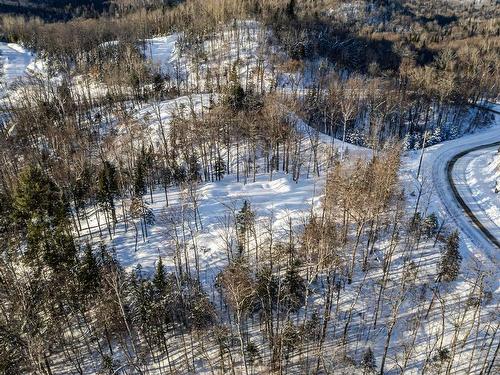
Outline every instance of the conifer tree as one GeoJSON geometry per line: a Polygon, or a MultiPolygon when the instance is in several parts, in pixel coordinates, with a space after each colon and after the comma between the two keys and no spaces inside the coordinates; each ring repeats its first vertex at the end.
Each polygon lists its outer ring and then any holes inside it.
{"type": "Polygon", "coordinates": [[[232,68],[230,73],[229,82],[224,99],[224,101],[230,109],[236,112],[241,110],[244,108],[245,96],[245,92],[243,88],[240,83],[237,71],[237,66],[235,63],[232,68]]]}
{"type": "Polygon", "coordinates": [[[295,19],[296,15],[295,12],[296,0],[289,0],[288,4],[287,4],[285,12],[288,18],[292,20],[295,19]]]}
{"type": "Polygon", "coordinates": [[[64,201],[61,192],[53,180],[37,167],[32,166],[24,170],[20,176],[13,203],[14,208],[13,215],[16,223],[25,236],[27,246],[24,255],[25,260],[38,266],[46,265],[55,270],[69,267],[75,262],[76,248],[71,233],[70,222],[68,218],[68,206],[64,201]]]}
{"type": "Polygon", "coordinates": [[[286,272],[284,280],[285,304],[288,308],[290,308],[294,311],[298,310],[304,304],[305,300],[305,294],[306,292],[304,279],[300,276],[298,266],[299,265],[297,261],[292,261],[289,268],[286,272]]]}
{"type": "Polygon", "coordinates": [[[164,293],[166,289],[167,283],[166,275],[162,260],[162,257],[159,257],[156,266],[156,271],[154,275],[153,280],[152,282],[155,289],[159,294],[163,294],[164,293]]]}
{"type": "Polygon", "coordinates": [[[91,245],[87,244],[85,247],[84,252],[79,269],[79,273],[78,277],[81,291],[86,295],[90,296],[97,292],[100,283],[99,266],[96,258],[93,253],[91,245]]]}
{"type": "Polygon", "coordinates": [[[95,188],[92,185],[92,173],[91,169],[89,165],[84,165],[83,170],[80,175],[76,179],[72,185],[71,193],[72,191],[73,202],[77,218],[80,227],[81,229],[80,220],[80,214],[85,208],[86,201],[90,196],[90,192],[95,188]]]}
{"type": "Polygon", "coordinates": [[[447,282],[456,280],[458,276],[462,259],[459,249],[459,234],[457,230],[454,230],[448,237],[441,256],[440,265],[439,276],[440,280],[447,282]]]}
{"type": "Polygon", "coordinates": [[[145,194],[146,190],[145,171],[145,167],[144,162],[142,157],[139,157],[136,163],[135,171],[134,176],[134,180],[133,191],[135,196],[141,198],[142,200],[142,195],[145,194]]]}
{"type": "Polygon", "coordinates": [[[236,222],[238,238],[238,249],[241,255],[245,249],[249,232],[252,230],[255,217],[255,213],[251,209],[250,203],[245,199],[242,209],[237,213],[236,222]]]}
{"type": "Polygon", "coordinates": [[[423,228],[425,232],[427,237],[429,237],[436,233],[436,232],[438,228],[438,220],[435,214],[433,213],[432,213],[426,217],[423,222],[423,228]]]}
{"type": "Polygon", "coordinates": [[[6,238],[8,234],[8,230],[11,224],[10,218],[12,211],[12,198],[8,194],[0,192],[0,241],[2,241],[6,238]]]}
{"type": "Polygon", "coordinates": [[[375,356],[371,348],[372,347],[368,347],[363,354],[363,358],[362,359],[361,364],[363,368],[363,372],[364,374],[368,373],[369,374],[374,372],[376,368],[375,356]]]}
{"type": "Polygon", "coordinates": [[[113,222],[116,224],[117,221],[115,208],[114,199],[118,194],[118,186],[116,168],[109,161],[105,161],[101,170],[98,177],[98,201],[106,210],[110,210],[112,215],[113,222]]]}

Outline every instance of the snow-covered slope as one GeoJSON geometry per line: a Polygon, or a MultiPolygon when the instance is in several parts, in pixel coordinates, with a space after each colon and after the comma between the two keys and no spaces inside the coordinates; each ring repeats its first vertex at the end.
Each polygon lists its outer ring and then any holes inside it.
{"type": "Polygon", "coordinates": [[[146,58],[150,60],[154,68],[158,69],[161,73],[170,75],[171,79],[181,78],[184,79],[186,74],[185,67],[180,65],[181,55],[178,42],[181,35],[177,33],[166,36],[161,36],[145,40],[145,49],[144,54],[146,58]]]}
{"type": "Polygon", "coordinates": [[[164,36],[155,37],[144,41],[143,52],[145,58],[150,60],[153,68],[165,75],[179,88],[188,90],[193,89],[201,89],[207,91],[216,90],[229,78],[229,73],[234,69],[245,87],[252,85],[263,88],[269,88],[273,81],[270,59],[278,54],[277,48],[272,46],[268,42],[270,32],[258,22],[251,20],[245,20],[225,27],[221,30],[208,36],[205,40],[196,42],[188,41],[182,33],[176,33],[164,36]]]}
{"type": "MultiPolygon", "coordinates": [[[[204,228],[192,238],[188,235],[189,246],[203,245],[198,258],[201,271],[208,274],[203,279],[209,283],[214,275],[227,263],[227,252],[224,240],[225,220],[233,220],[235,212],[242,208],[243,202],[247,200],[256,214],[261,234],[270,224],[277,232],[288,227],[290,219],[295,224],[304,221],[311,209],[319,205],[326,173],[326,166],[333,154],[344,148],[351,159],[364,158],[371,154],[368,149],[349,144],[320,133],[309,126],[296,115],[291,114],[291,120],[301,137],[302,162],[301,175],[298,181],[293,181],[293,175],[277,172],[272,175],[258,171],[254,182],[252,176],[246,178],[242,175],[238,183],[235,173],[227,176],[221,181],[196,184],[194,192],[197,196],[199,219],[204,228]],[[317,147],[320,176],[313,172],[312,161],[312,147],[317,147]]],[[[156,219],[155,224],[150,227],[147,241],[142,241],[139,228],[137,251],[135,251],[135,237],[137,233],[129,217],[127,225],[121,217],[111,243],[121,263],[130,270],[140,264],[146,272],[151,271],[159,254],[166,259],[173,259],[176,247],[172,231],[179,230],[179,224],[174,219],[180,215],[193,215],[189,188],[185,186],[168,188],[168,208],[164,191],[160,188],[151,194],[146,194],[144,198],[156,219]]],[[[112,150],[118,151],[122,147],[128,147],[131,142],[160,145],[162,141],[162,130],[166,137],[173,131],[171,122],[176,116],[187,118],[200,115],[208,111],[212,101],[217,101],[217,95],[201,94],[181,97],[145,105],[130,113],[139,126],[147,127],[145,140],[132,135],[130,121],[121,122],[117,119],[114,125],[118,136],[112,150]]],[[[93,211],[89,221],[94,238],[99,237],[98,216],[93,211]]],[[[107,236],[104,213],[100,212],[101,235],[107,236]]],[[[130,206],[130,201],[117,203],[117,212],[122,213],[121,205],[130,206]]],[[[230,153],[231,165],[236,161],[235,148],[230,153]]],[[[89,232],[84,222],[81,234],[88,235],[89,232]]],[[[240,145],[240,153],[244,154],[246,146],[240,145]]],[[[226,150],[222,158],[227,159],[226,150]]],[[[175,266],[165,261],[169,267],[175,266]]],[[[232,165],[233,173],[236,167],[232,165]]],[[[190,262],[195,263],[194,257],[190,262]]]]}
{"type": "Polygon", "coordinates": [[[4,85],[8,86],[15,82],[18,79],[35,72],[43,71],[44,65],[41,61],[37,60],[36,56],[28,50],[18,44],[12,43],[6,43],[0,42],[0,85],[4,85]]]}
{"type": "MultiPolygon", "coordinates": [[[[211,101],[216,100],[217,95],[205,94],[193,94],[195,95],[183,96],[173,99],[145,105],[133,113],[133,117],[150,129],[146,132],[154,146],[159,146],[162,139],[162,126],[168,137],[170,123],[175,117],[188,118],[199,115],[208,110],[211,105],[211,101]]],[[[119,131],[125,135],[129,130],[122,127],[119,131]]]]}

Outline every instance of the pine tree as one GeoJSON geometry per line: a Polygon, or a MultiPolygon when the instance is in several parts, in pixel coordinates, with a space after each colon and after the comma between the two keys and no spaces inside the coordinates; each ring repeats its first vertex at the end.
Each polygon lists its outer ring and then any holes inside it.
{"type": "Polygon", "coordinates": [[[86,199],[90,196],[89,192],[93,187],[91,186],[92,182],[92,172],[90,166],[87,164],[85,164],[82,172],[80,175],[72,185],[72,193],[74,206],[75,210],[78,220],[80,220],[80,211],[85,208],[86,199]]]}
{"type": "Polygon", "coordinates": [[[9,229],[11,224],[10,217],[12,213],[12,198],[8,194],[0,192],[0,241],[4,241],[9,232],[9,229]]]}
{"type": "Polygon", "coordinates": [[[439,126],[437,126],[432,132],[430,136],[426,142],[426,146],[431,146],[438,143],[442,142],[442,134],[441,127],[439,126]]]}
{"type": "Polygon", "coordinates": [[[76,259],[76,249],[71,232],[70,222],[68,216],[68,205],[64,202],[62,194],[56,184],[44,173],[37,167],[29,167],[21,173],[14,198],[13,213],[14,219],[18,227],[25,236],[27,246],[24,257],[27,262],[40,266],[46,265],[55,270],[71,267],[76,259]]]}
{"type": "Polygon", "coordinates": [[[114,202],[114,198],[118,195],[118,185],[117,178],[116,169],[109,161],[105,161],[101,170],[98,177],[98,200],[101,205],[107,210],[111,210],[113,221],[115,223],[117,222],[116,213],[114,202]]]}
{"type": "Polygon", "coordinates": [[[304,304],[305,300],[305,295],[306,289],[304,279],[300,276],[298,266],[298,262],[294,261],[287,270],[285,276],[284,282],[283,282],[285,298],[285,305],[294,311],[298,310],[304,304]]]}
{"type": "Polygon", "coordinates": [[[402,143],[403,145],[403,149],[407,151],[411,150],[413,147],[413,138],[411,134],[407,132],[403,139],[402,143]]]}
{"type": "Polygon", "coordinates": [[[422,224],[422,217],[421,213],[417,211],[418,212],[415,212],[410,222],[410,230],[414,232],[418,231],[422,224]]]}
{"type": "Polygon", "coordinates": [[[246,200],[245,200],[242,208],[237,215],[236,220],[237,231],[238,237],[238,244],[240,255],[244,251],[247,240],[248,233],[252,230],[255,217],[255,213],[251,210],[250,203],[246,200]]]}
{"type": "Polygon", "coordinates": [[[156,265],[156,271],[153,278],[152,283],[154,287],[156,292],[160,294],[164,294],[166,289],[167,283],[166,275],[161,256],[160,256],[156,265]]]}
{"type": "Polygon", "coordinates": [[[139,157],[136,163],[136,165],[134,177],[134,184],[133,188],[134,194],[137,197],[142,197],[146,192],[145,169],[144,163],[142,157],[139,157]]]}
{"type": "Polygon", "coordinates": [[[230,107],[234,111],[239,111],[243,109],[246,95],[244,90],[240,83],[237,71],[237,67],[236,62],[232,68],[230,73],[229,82],[224,98],[224,103],[230,107]]]}
{"type": "Polygon", "coordinates": [[[431,214],[427,216],[424,220],[422,224],[427,237],[429,237],[436,233],[436,232],[438,228],[438,220],[435,214],[431,212],[431,214]]]}
{"type": "Polygon", "coordinates": [[[369,346],[365,351],[362,359],[361,364],[363,368],[363,373],[372,373],[374,372],[376,368],[376,364],[374,355],[372,350],[369,346]]]}
{"type": "Polygon", "coordinates": [[[459,251],[459,234],[457,230],[454,230],[448,237],[442,253],[440,264],[439,276],[440,280],[447,282],[456,280],[459,274],[462,257],[459,251]]]}
{"type": "Polygon", "coordinates": [[[222,157],[217,157],[217,158],[214,164],[214,169],[217,181],[218,180],[222,180],[225,173],[226,167],[225,163],[222,157]]]}
{"type": "Polygon", "coordinates": [[[292,20],[296,18],[295,9],[296,4],[296,0],[289,0],[288,4],[287,4],[285,12],[288,18],[292,20]]]}
{"type": "Polygon", "coordinates": [[[80,286],[81,293],[91,296],[98,290],[100,282],[99,267],[97,260],[93,253],[92,248],[90,244],[85,246],[84,254],[81,261],[78,278],[80,286]]]}

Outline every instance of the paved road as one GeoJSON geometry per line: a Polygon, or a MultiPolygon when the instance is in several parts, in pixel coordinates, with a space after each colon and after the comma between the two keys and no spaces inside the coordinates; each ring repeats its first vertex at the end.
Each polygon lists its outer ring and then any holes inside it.
{"type": "Polygon", "coordinates": [[[447,177],[452,191],[457,201],[475,226],[491,243],[500,249],[500,229],[496,223],[489,217],[475,195],[472,192],[467,182],[466,175],[467,167],[472,160],[485,152],[495,152],[500,144],[500,142],[495,142],[488,144],[474,147],[463,151],[454,156],[447,164],[447,177]]]}
{"type": "Polygon", "coordinates": [[[477,206],[470,202],[470,196],[464,193],[466,186],[463,180],[459,177],[460,173],[465,173],[461,159],[471,152],[475,152],[492,147],[500,143],[500,116],[496,115],[496,125],[489,129],[479,133],[442,144],[433,154],[432,165],[432,178],[434,187],[448,214],[465,235],[470,238],[475,247],[482,249],[484,254],[492,260],[500,259],[499,245],[495,242],[500,240],[500,234],[497,227],[492,225],[477,206]],[[482,230],[481,225],[487,230],[482,230]]]}

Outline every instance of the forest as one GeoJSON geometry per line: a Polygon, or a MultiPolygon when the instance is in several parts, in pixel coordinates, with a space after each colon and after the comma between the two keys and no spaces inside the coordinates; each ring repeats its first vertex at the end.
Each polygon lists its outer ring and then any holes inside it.
{"type": "Polygon", "coordinates": [[[500,8],[496,1],[410,0],[212,0],[4,1],[0,8],[0,374],[384,374],[494,374],[499,372],[499,255],[488,256],[472,246],[450,216],[437,208],[424,158],[434,147],[486,129],[498,122],[487,103],[499,103],[500,67],[500,8]]]}

